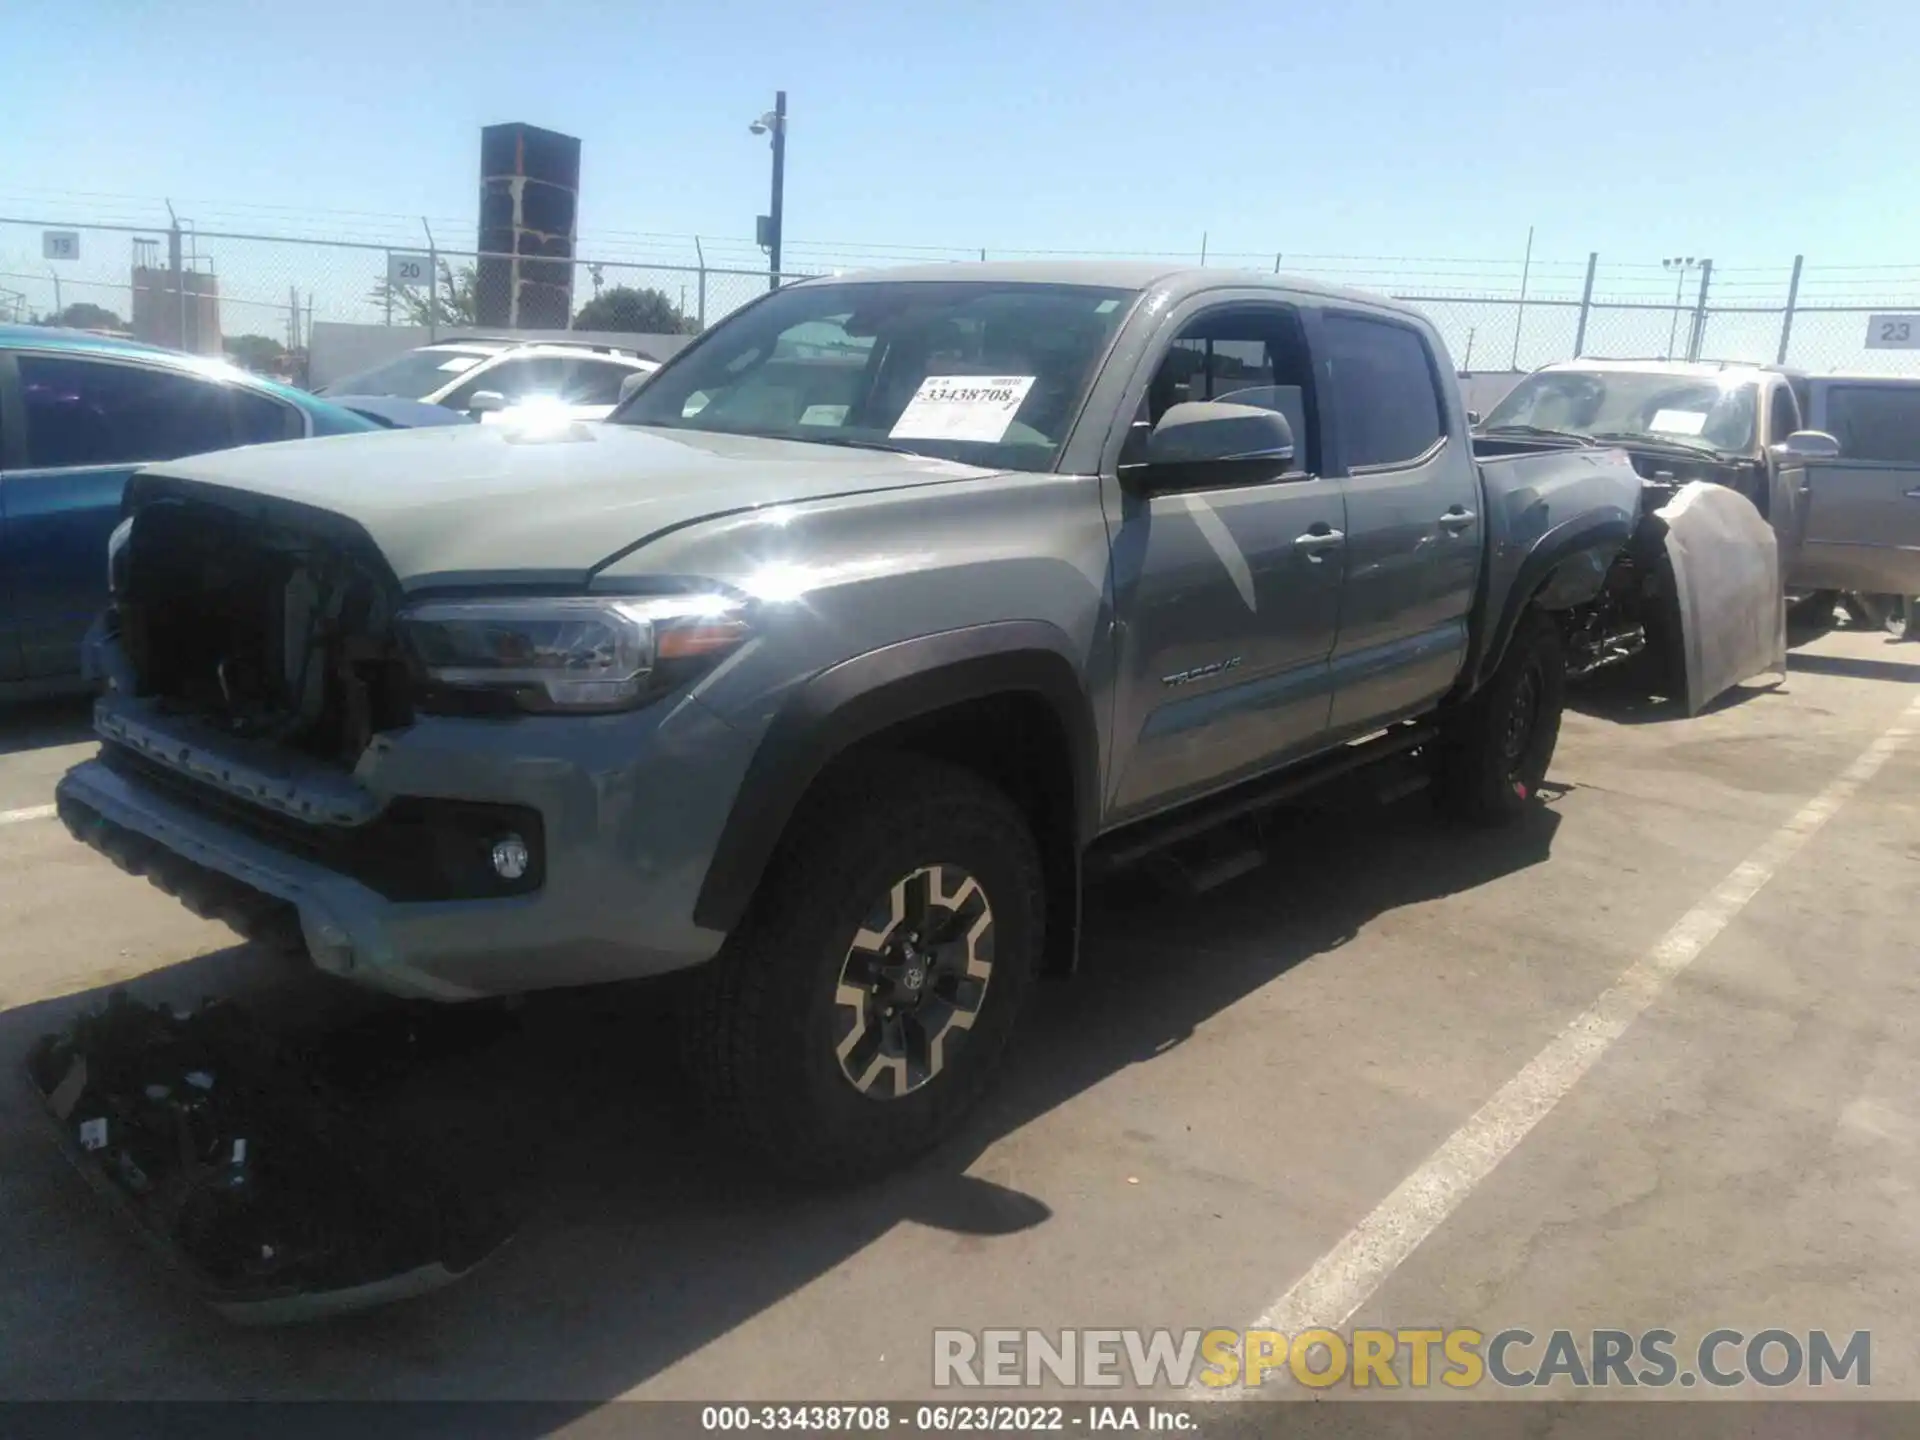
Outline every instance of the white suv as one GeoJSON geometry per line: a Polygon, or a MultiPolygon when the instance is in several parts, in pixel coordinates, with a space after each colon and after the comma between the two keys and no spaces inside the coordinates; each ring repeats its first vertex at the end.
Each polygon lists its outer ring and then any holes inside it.
{"type": "Polygon", "coordinates": [[[561,406],[571,419],[601,419],[616,406],[628,381],[657,371],[659,365],[636,352],[599,344],[462,339],[423,346],[321,388],[326,397],[387,396],[433,404],[488,423],[527,405],[561,406]]]}

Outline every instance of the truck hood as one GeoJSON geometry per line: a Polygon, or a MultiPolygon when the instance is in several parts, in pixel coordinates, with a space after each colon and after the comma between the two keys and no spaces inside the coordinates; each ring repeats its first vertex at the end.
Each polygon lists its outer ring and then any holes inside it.
{"type": "Polygon", "coordinates": [[[405,590],[511,576],[529,582],[583,583],[598,567],[662,531],[705,518],[771,505],[982,478],[998,472],[934,458],[794,441],[574,422],[536,428],[466,425],[345,436],[235,449],[158,464],[135,480],[135,502],[185,479],[202,497],[245,508],[250,499],[288,502],[342,516],[370,535],[405,590]]]}

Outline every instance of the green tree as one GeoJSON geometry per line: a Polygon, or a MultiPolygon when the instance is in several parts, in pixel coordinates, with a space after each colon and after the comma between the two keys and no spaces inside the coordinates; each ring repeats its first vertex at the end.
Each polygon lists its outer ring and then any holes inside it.
{"type": "Polygon", "coordinates": [[[287,360],[287,349],[281,342],[266,336],[249,334],[227,337],[224,341],[224,348],[230,360],[241,367],[259,374],[275,374],[280,372],[287,360]]]}
{"type": "Polygon", "coordinates": [[[390,305],[396,323],[418,326],[434,324],[454,326],[472,326],[478,323],[476,302],[477,274],[475,265],[466,265],[456,271],[443,259],[439,262],[440,278],[431,297],[418,287],[392,285],[384,279],[376,283],[367,298],[367,303],[384,313],[390,305]]]}
{"type": "Polygon", "coordinates": [[[126,328],[122,319],[109,309],[87,302],[74,302],[42,322],[52,326],[97,330],[122,330],[126,328]]]}
{"type": "Polygon", "coordinates": [[[698,332],[697,321],[680,312],[665,293],[657,289],[616,286],[596,296],[581,308],[573,320],[573,329],[617,333],[654,334],[690,334],[698,332]]]}

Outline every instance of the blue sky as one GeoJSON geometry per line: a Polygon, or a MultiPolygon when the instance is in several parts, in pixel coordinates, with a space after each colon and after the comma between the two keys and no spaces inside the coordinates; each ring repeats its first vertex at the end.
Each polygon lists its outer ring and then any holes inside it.
{"type": "MultiPolygon", "coordinates": [[[[1909,159],[1920,111],[1920,5],[1911,0],[1609,0],[1345,0],[1341,3],[1145,4],[1132,0],[972,0],[968,3],[534,0],[337,0],[323,7],[276,0],[12,0],[0,9],[0,78],[9,135],[0,150],[0,215],[156,222],[164,196],[202,227],[411,241],[425,213],[446,245],[472,245],[480,125],[518,118],[583,138],[582,252],[691,261],[694,233],[716,254],[750,266],[753,216],[765,207],[769,152],[746,126],[784,86],[791,105],[787,237],[794,268],[911,257],[915,248],[1176,254],[1294,258],[1287,268],[1436,291],[1513,285],[1530,226],[1535,226],[1535,287],[1577,292],[1584,255],[1598,249],[1616,290],[1662,291],[1662,255],[1715,256],[1717,298],[1777,302],[1794,253],[1816,266],[1887,267],[1822,274],[1814,294],[1920,289],[1920,195],[1909,159]],[[1416,257],[1343,268],[1325,256],[1416,257]]],[[[0,227],[0,258],[17,270],[30,232],[0,227]]]]}
{"type": "Polygon", "coordinates": [[[563,3],[226,3],[222,0],[12,0],[0,13],[0,71],[10,134],[0,153],[0,198],[163,197],[208,212],[472,215],[480,124],[525,118],[584,138],[582,231],[747,236],[764,199],[768,154],[745,127],[783,85],[792,105],[788,234],[795,241],[1161,251],[1282,252],[1434,256],[1519,254],[1530,223],[1545,255],[1711,253],[1727,262],[1777,263],[1802,250],[1831,262],[1905,261],[1914,249],[1920,203],[1908,163],[1919,109],[1920,5],[1901,0],[1845,0],[1822,7],[1771,0],[1504,0],[1152,5],[1116,0],[841,3],[563,3]]]}

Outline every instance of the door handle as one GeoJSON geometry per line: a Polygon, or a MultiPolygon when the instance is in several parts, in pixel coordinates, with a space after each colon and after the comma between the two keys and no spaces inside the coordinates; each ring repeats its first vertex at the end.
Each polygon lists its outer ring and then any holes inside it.
{"type": "Polygon", "coordinates": [[[1916,499],[1920,499],[1920,487],[1915,487],[1904,492],[1904,498],[1916,499]]]}
{"type": "Polygon", "coordinates": [[[1472,525],[1477,518],[1474,512],[1456,506],[1439,517],[1439,524],[1445,529],[1457,533],[1472,525]]]}
{"type": "Polygon", "coordinates": [[[1293,543],[1297,550],[1304,552],[1310,563],[1322,563],[1324,552],[1344,545],[1344,533],[1338,530],[1328,530],[1309,531],[1298,536],[1293,543]]]}

